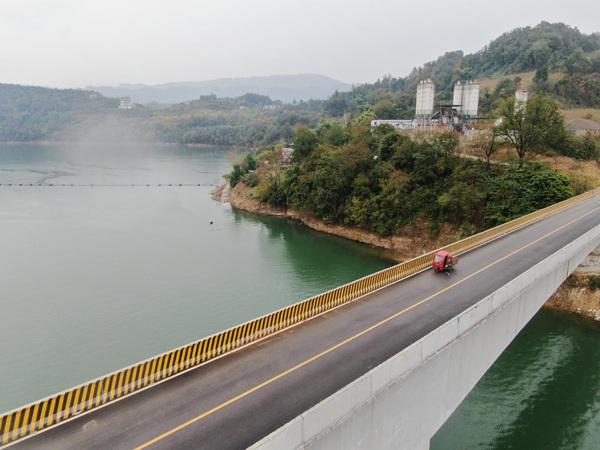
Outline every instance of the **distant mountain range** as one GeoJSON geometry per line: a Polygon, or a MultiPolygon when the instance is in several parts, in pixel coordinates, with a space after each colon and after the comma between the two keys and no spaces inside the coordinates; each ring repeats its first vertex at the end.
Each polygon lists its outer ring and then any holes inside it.
{"type": "Polygon", "coordinates": [[[326,99],[337,91],[341,92],[352,90],[352,85],[321,75],[312,74],[310,75],[285,75],[262,77],[234,78],[195,82],[180,82],[155,85],[133,84],[122,84],[116,87],[110,86],[89,86],[85,89],[96,91],[107,97],[117,97],[130,96],[134,102],[142,104],[156,103],[161,104],[172,104],[197,99],[202,95],[215,94],[218,98],[231,97],[238,97],[248,93],[252,93],[269,96],[273,100],[279,100],[285,103],[300,101],[326,99]]]}

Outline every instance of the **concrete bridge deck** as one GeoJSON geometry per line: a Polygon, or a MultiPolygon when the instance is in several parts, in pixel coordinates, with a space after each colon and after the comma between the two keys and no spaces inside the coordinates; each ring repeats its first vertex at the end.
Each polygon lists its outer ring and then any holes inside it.
{"type": "Polygon", "coordinates": [[[79,449],[162,448],[236,449],[248,447],[383,363],[549,256],[600,224],[600,197],[596,196],[561,212],[478,248],[462,256],[456,271],[449,276],[428,270],[232,353],[143,391],[44,431],[16,444],[14,448],[79,449]]]}

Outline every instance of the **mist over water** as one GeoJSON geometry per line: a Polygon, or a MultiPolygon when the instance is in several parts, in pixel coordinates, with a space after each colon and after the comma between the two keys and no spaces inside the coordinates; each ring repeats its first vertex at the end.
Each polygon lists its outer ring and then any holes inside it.
{"type": "Polygon", "coordinates": [[[312,231],[280,218],[263,218],[235,211],[211,198],[210,192],[224,181],[222,175],[229,172],[235,149],[123,146],[112,148],[90,144],[67,146],[0,146],[0,272],[2,324],[0,331],[0,412],[5,412],[121,368],[245,322],[392,265],[366,247],[312,231]]]}

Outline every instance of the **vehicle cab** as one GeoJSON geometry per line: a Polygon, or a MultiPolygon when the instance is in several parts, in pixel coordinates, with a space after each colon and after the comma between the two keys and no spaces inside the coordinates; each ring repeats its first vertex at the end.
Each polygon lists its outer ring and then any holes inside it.
{"type": "Polygon", "coordinates": [[[447,270],[452,270],[458,261],[458,258],[452,257],[448,251],[438,251],[434,256],[433,263],[433,267],[436,272],[447,270]]]}

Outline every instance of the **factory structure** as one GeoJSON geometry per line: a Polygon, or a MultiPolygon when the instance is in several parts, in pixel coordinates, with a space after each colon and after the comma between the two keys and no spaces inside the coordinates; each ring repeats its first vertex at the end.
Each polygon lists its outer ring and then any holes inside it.
{"type": "Polygon", "coordinates": [[[431,120],[434,110],[435,87],[431,79],[422,80],[417,87],[416,104],[416,114],[415,119],[419,125],[423,125],[427,123],[431,120]]]}
{"type": "Polygon", "coordinates": [[[441,104],[435,105],[435,88],[432,81],[429,79],[420,82],[417,88],[416,110],[415,119],[417,126],[436,125],[446,125],[450,128],[460,131],[466,126],[475,123],[478,114],[479,92],[479,84],[473,80],[466,83],[459,81],[454,86],[453,100],[451,104],[441,104]]]}
{"type": "Polygon", "coordinates": [[[453,130],[462,131],[464,127],[475,123],[478,115],[479,92],[480,88],[478,83],[472,80],[465,83],[458,81],[454,87],[453,100],[451,104],[435,104],[435,86],[431,79],[421,80],[417,87],[415,120],[373,120],[370,126],[375,127],[385,123],[400,129],[414,129],[444,125],[453,130]]]}
{"type": "Polygon", "coordinates": [[[453,105],[457,109],[457,113],[461,115],[468,120],[474,120],[477,118],[479,97],[479,84],[473,81],[469,81],[467,84],[463,84],[459,81],[455,86],[454,90],[453,105]]]}

